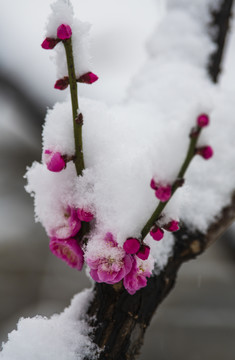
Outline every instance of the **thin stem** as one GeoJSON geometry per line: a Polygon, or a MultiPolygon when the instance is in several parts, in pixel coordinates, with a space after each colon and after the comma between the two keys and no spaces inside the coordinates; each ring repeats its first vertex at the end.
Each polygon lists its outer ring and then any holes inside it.
{"type": "Polygon", "coordinates": [[[177,176],[176,180],[173,185],[172,188],[171,196],[169,200],[165,202],[160,201],[156,209],[143,228],[141,232],[141,238],[142,242],[149,232],[151,228],[158,219],[166,206],[176,191],[181,185],[179,180],[183,178],[188,167],[195,154],[195,150],[199,135],[200,135],[201,129],[202,128],[197,127],[194,133],[195,134],[191,136],[191,138],[186,156],[177,176]]]}
{"type": "Polygon", "coordinates": [[[71,98],[73,118],[74,137],[75,143],[75,159],[74,161],[76,169],[77,175],[81,175],[84,168],[83,148],[82,141],[82,123],[76,120],[78,116],[79,107],[78,102],[77,85],[75,71],[73,55],[71,37],[63,42],[65,49],[67,61],[69,79],[71,98]]]}

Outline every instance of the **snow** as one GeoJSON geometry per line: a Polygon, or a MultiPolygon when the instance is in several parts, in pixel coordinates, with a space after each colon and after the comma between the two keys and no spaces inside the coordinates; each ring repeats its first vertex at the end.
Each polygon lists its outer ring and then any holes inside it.
{"type": "MultiPolygon", "coordinates": [[[[34,192],[36,219],[42,222],[48,233],[53,226],[58,226],[62,221],[62,210],[68,206],[81,207],[89,207],[95,213],[94,235],[112,232],[121,247],[127,237],[139,237],[143,227],[155,209],[158,203],[149,184],[153,176],[167,183],[173,182],[185,157],[189,142],[189,133],[200,113],[210,113],[211,125],[203,133],[199,140],[199,146],[210,144],[214,148],[215,156],[208,162],[199,157],[194,159],[186,176],[186,185],[176,193],[164,212],[166,220],[180,219],[192,228],[205,232],[222,207],[228,204],[234,187],[233,180],[235,173],[234,163],[235,153],[232,141],[234,134],[232,115],[231,89],[221,92],[211,83],[206,72],[206,64],[210,53],[214,48],[207,31],[208,15],[205,5],[201,2],[193,6],[189,5],[189,11],[184,10],[188,8],[182,0],[183,7],[169,6],[162,22],[148,42],[149,58],[129,87],[127,100],[118,105],[108,106],[101,102],[79,97],[80,109],[84,116],[83,136],[84,156],[86,167],[83,177],[77,178],[73,164],[69,163],[66,169],[59,174],[49,173],[44,164],[35,164],[28,172],[28,192],[34,192]],[[221,121],[223,117],[223,131],[221,131],[221,121]],[[187,36],[180,36],[187,31],[187,36]],[[199,16],[202,11],[204,16],[199,16]]],[[[71,156],[74,151],[70,103],[57,104],[48,113],[43,133],[43,151],[48,148],[71,156]]],[[[159,269],[164,266],[173,244],[171,236],[169,241],[163,241],[156,245],[153,240],[147,239],[159,269]],[[158,257],[157,251],[166,255],[158,257]]]]}
{"type": "Polygon", "coordinates": [[[2,349],[0,356],[0,360],[32,360],[30,359],[45,360],[57,359],[64,360],[82,360],[86,356],[97,351],[96,347],[92,342],[89,336],[90,329],[84,318],[86,310],[92,298],[92,294],[91,290],[85,290],[73,298],[70,306],[63,311],[60,315],[56,314],[49,318],[38,316],[31,318],[21,318],[18,323],[17,330],[13,330],[8,336],[8,342],[2,345],[2,349]]]}

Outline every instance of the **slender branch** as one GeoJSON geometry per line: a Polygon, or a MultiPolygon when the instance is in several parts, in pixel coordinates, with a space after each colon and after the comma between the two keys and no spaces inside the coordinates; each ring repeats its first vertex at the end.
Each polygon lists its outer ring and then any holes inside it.
{"type": "Polygon", "coordinates": [[[194,132],[194,129],[193,131],[194,135],[191,136],[191,138],[186,156],[177,176],[176,180],[173,185],[172,188],[171,196],[169,200],[165,202],[160,201],[156,209],[141,231],[141,238],[142,240],[146,237],[149,232],[151,228],[158,219],[164,209],[176,191],[180,186],[180,181],[178,180],[183,179],[183,178],[187,169],[195,154],[196,145],[201,131],[201,128],[197,127],[194,132]]]}
{"type": "Polygon", "coordinates": [[[82,141],[82,122],[77,121],[79,108],[77,90],[77,85],[75,71],[73,55],[71,37],[63,42],[65,48],[67,61],[68,70],[70,87],[71,99],[72,104],[73,122],[74,131],[75,149],[75,161],[74,161],[78,177],[80,175],[81,175],[84,168],[83,148],[82,141]]]}

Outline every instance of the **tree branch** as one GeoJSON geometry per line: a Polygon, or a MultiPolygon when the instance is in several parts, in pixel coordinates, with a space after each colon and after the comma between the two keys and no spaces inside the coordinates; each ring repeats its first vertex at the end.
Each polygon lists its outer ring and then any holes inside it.
{"type": "Polygon", "coordinates": [[[215,36],[212,35],[212,41],[218,46],[214,53],[212,53],[209,60],[208,69],[209,74],[213,82],[217,82],[221,69],[222,55],[223,57],[225,42],[229,27],[229,20],[231,16],[233,0],[223,0],[219,9],[212,11],[212,20],[210,25],[212,34],[215,34],[215,36]]]}

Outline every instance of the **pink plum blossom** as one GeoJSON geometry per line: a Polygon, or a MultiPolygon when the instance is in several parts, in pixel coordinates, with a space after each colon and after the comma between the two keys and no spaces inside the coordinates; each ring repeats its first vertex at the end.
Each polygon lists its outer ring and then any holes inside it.
{"type": "Polygon", "coordinates": [[[148,245],[143,244],[142,246],[141,244],[140,250],[135,254],[142,260],[147,260],[149,256],[150,252],[150,247],[148,245]]]}
{"type": "Polygon", "coordinates": [[[61,24],[57,29],[57,37],[62,40],[65,40],[71,38],[72,34],[72,31],[70,26],[66,24],[61,24]]]}
{"type": "Polygon", "coordinates": [[[150,234],[154,240],[159,241],[164,237],[164,233],[163,229],[159,228],[161,227],[155,226],[151,229],[150,234]]]}
{"type": "Polygon", "coordinates": [[[138,239],[134,238],[128,238],[124,243],[123,248],[127,254],[135,254],[139,251],[140,247],[140,241],[138,239]]]}
{"type": "Polygon", "coordinates": [[[179,230],[179,222],[175,220],[173,220],[171,221],[167,224],[163,226],[164,229],[170,232],[175,232],[179,230]]]}
{"type": "Polygon", "coordinates": [[[153,266],[153,261],[152,257],[150,260],[144,262],[139,259],[135,256],[133,258],[133,262],[131,270],[124,278],[123,280],[123,284],[128,293],[132,295],[138,290],[146,286],[147,284],[147,278],[151,277],[153,266]]]}
{"type": "Polygon", "coordinates": [[[45,159],[46,164],[48,169],[49,170],[53,172],[59,172],[63,170],[65,168],[66,164],[66,163],[60,152],[54,152],[47,149],[47,150],[44,151],[45,159]]]}
{"type": "Polygon", "coordinates": [[[90,222],[93,218],[94,217],[92,213],[84,210],[85,209],[79,208],[77,210],[77,215],[79,220],[82,221],[86,222],[90,222]]]}
{"type": "Polygon", "coordinates": [[[211,158],[213,155],[213,150],[211,146],[204,146],[206,147],[197,148],[196,150],[196,154],[200,155],[201,156],[205,159],[206,159],[206,160],[211,158]]]}
{"type": "Polygon", "coordinates": [[[69,79],[66,75],[65,77],[58,80],[56,82],[54,86],[54,88],[59,90],[63,90],[67,88],[69,84],[69,79]]]}
{"type": "Polygon", "coordinates": [[[74,238],[64,239],[51,238],[50,241],[49,246],[52,253],[63,260],[66,261],[69,266],[78,270],[82,270],[83,265],[84,261],[84,255],[83,251],[76,240],[74,238]]]}
{"type": "Polygon", "coordinates": [[[52,49],[56,46],[59,41],[58,39],[51,38],[47,37],[42,43],[41,46],[42,48],[47,50],[48,49],[52,49]]]}
{"type": "Polygon", "coordinates": [[[86,262],[90,269],[90,274],[93,279],[97,282],[101,283],[102,282],[110,284],[116,283],[120,281],[131,271],[132,265],[133,260],[131,255],[125,253],[125,252],[122,248],[118,247],[116,242],[113,238],[112,233],[107,233],[104,240],[100,241],[97,248],[93,249],[92,253],[88,253],[86,257],[86,262]],[[101,244],[102,241],[104,246],[105,246],[104,250],[100,252],[98,248],[101,244]],[[106,247],[108,243],[109,247],[106,247]]]}
{"type": "Polygon", "coordinates": [[[82,83],[91,84],[98,80],[98,76],[91,72],[87,72],[89,73],[86,73],[81,76],[77,79],[77,81],[82,83]]]}
{"type": "Polygon", "coordinates": [[[206,114],[202,114],[198,116],[197,119],[197,125],[201,128],[207,126],[208,126],[209,122],[209,116],[206,114]]]}
{"type": "Polygon", "coordinates": [[[171,196],[171,193],[172,189],[170,185],[165,185],[167,186],[160,186],[156,189],[155,194],[155,195],[161,202],[165,202],[169,200],[171,196]]]}
{"type": "Polygon", "coordinates": [[[50,236],[53,237],[61,239],[66,239],[72,237],[74,237],[79,231],[81,227],[81,222],[78,218],[76,209],[72,208],[73,207],[68,206],[64,213],[64,218],[63,222],[59,225],[53,228],[49,233],[50,236]]]}

